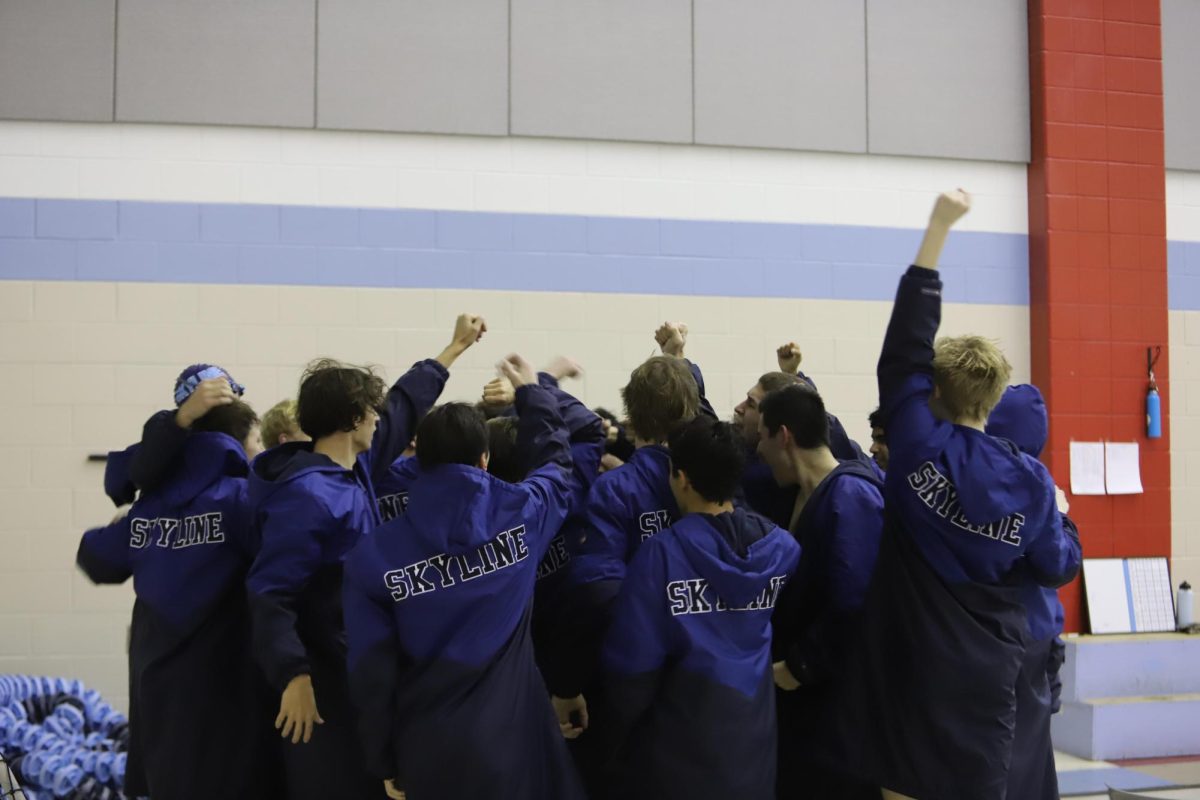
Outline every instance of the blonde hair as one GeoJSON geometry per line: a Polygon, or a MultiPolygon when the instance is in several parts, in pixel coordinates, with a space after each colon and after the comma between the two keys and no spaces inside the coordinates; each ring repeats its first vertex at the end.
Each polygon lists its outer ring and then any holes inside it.
{"type": "Polygon", "coordinates": [[[295,435],[301,431],[298,424],[297,403],[292,399],[286,399],[276,404],[263,416],[261,424],[261,433],[265,447],[269,448],[278,445],[281,435],[295,435]]]}
{"type": "Polygon", "coordinates": [[[935,383],[939,391],[939,401],[953,420],[982,420],[987,418],[1000,399],[1011,378],[1011,366],[995,341],[975,335],[944,337],[935,342],[933,365],[935,383]]]}

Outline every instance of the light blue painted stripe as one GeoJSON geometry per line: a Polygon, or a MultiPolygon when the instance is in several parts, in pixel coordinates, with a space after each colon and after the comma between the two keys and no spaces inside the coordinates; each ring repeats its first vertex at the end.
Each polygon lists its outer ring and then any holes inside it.
{"type": "Polygon", "coordinates": [[[33,200],[25,199],[0,199],[0,238],[31,237],[35,236],[35,204],[33,200]]]}
{"type": "MultiPolygon", "coordinates": [[[[499,290],[632,293],[865,300],[889,300],[920,239],[920,231],[877,227],[714,221],[694,221],[452,211],[367,209],[225,204],[0,200],[0,279],[83,280],[494,289],[499,290]],[[33,207],[48,211],[33,221],[33,207]]],[[[1028,303],[1028,238],[1019,234],[958,232],[949,240],[942,260],[947,273],[946,298],[952,302],[1024,305],[1028,303]]]]}
{"type": "Polygon", "coordinates": [[[1130,568],[1130,564],[1128,560],[1123,560],[1122,564],[1124,577],[1127,605],[1130,630],[1137,633],[1136,615],[1134,607],[1133,594],[1131,583],[1130,568]]]}

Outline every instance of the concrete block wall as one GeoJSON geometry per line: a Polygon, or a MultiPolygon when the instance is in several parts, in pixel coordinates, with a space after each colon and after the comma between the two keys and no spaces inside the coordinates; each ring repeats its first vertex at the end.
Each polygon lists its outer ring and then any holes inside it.
{"type": "Polygon", "coordinates": [[[618,391],[632,368],[655,349],[651,332],[665,318],[689,322],[689,353],[704,368],[714,406],[725,416],[773,360],[776,345],[795,339],[831,408],[862,443],[867,439],[866,415],[876,404],[873,371],[896,280],[909,260],[937,190],[961,185],[977,192],[977,207],[948,247],[946,332],[980,332],[1001,339],[1020,380],[1029,380],[1025,167],[1000,163],[670,145],[174,126],[0,122],[0,365],[7,378],[0,403],[0,584],[0,669],[80,676],[120,704],[126,701],[124,634],[133,591],[89,586],[72,565],[78,536],[114,513],[101,491],[101,468],[85,456],[130,444],[147,414],[169,404],[173,377],[182,366],[202,359],[221,363],[248,387],[247,399],[260,411],[294,392],[302,364],[318,354],[378,363],[392,379],[412,361],[440,350],[457,311],[486,314],[491,333],[455,370],[445,397],[476,398],[497,357],[517,349],[538,362],[561,352],[579,358],[588,372],[573,388],[590,404],[619,405],[618,391]]]}
{"type": "MultiPolygon", "coordinates": [[[[1171,435],[1172,517],[1172,575],[1175,586],[1186,579],[1194,586],[1200,583],[1200,427],[1200,172],[1168,171],[1166,183],[1168,250],[1169,337],[1172,377],[1171,435]]],[[[1200,613],[1198,602],[1193,614],[1200,613]]]]}

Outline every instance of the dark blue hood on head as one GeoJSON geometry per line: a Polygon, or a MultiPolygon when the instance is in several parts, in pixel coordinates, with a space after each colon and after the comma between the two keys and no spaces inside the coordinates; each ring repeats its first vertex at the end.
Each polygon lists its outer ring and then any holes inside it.
{"type": "Polygon", "coordinates": [[[1048,438],[1048,414],[1043,396],[1036,386],[1026,384],[1008,387],[989,418],[986,428],[987,434],[1012,441],[1021,451],[1035,458],[1039,457],[1045,446],[1048,438]]]}
{"type": "Polygon", "coordinates": [[[250,473],[250,500],[256,505],[271,495],[281,486],[303,475],[316,472],[343,474],[348,471],[324,455],[313,452],[313,442],[289,442],[263,452],[252,463],[250,473]]]}
{"type": "Polygon", "coordinates": [[[496,536],[496,520],[518,519],[529,498],[523,488],[505,482],[476,467],[459,464],[446,464],[422,471],[413,485],[405,517],[420,537],[436,551],[451,554],[465,553],[479,548],[496,536]]]}
{"type": "Polygon", "coordinates": [[[959,437],[955,447],[943,450],[942,459],[949,472],[948,476],[958,490],[958,498],[967,521],[979,525],[995,521],[1019,509],[1031,507],[1041,490],[1041,478],[1026,465],[1015,444],[970,428],[962,428],[963,436],[959,437]]]}
{"type": "Polygon", "coordinates": [[[708,580],[719,596],[735,606],[744,605],[760,594],[781,571],[788,552],[768,536],[778,529],[775,524],[756,514],[739,509],[718,515],[698,514],[687,515],[673,526],[678,535],[679,545],[686,559],[701,576],[708,580]]]}
{"type": "Polygon", "coordinates": [[[173,507],[185,506],[205,491],[216,481],[224,477],[246,477],[249,468],[242,445],[233,438],[223,433],[204,432],[190,434],[186,439],[179,467],[172,479],[152,493],[154,497],[173,507]]]}

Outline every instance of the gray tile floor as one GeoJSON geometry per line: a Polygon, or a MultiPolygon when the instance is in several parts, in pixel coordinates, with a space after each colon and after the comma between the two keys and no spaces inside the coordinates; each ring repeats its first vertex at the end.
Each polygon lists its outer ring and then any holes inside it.
{"type": "MultiPolygon", "coordinates": [[[[1135,795],[1140,798],[1154,798],[1158,800],[1200,800],[1200,756],[1193,760],[1156,763],[1126,762],[1120,765],[1103,762],[1088,761],[1060,752],[1056,752],[1056,766],[1060,774],[1075,771],[1121,770],[1138,772],[1179,785],[1180,788],[1142,790],[1135,795]]],[[[1108,800],[1108,794],[1072,795],[1070,800],[1108,800]]]]}

